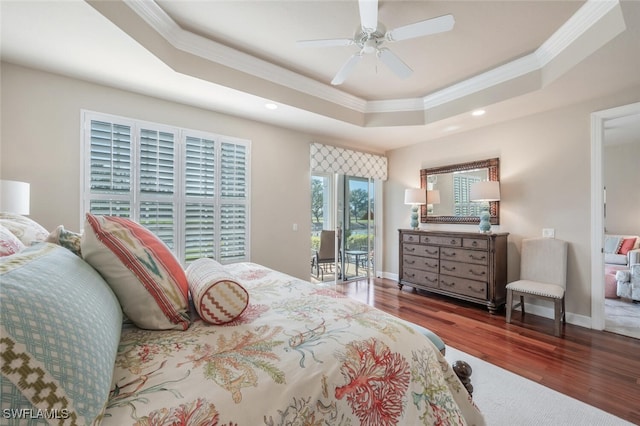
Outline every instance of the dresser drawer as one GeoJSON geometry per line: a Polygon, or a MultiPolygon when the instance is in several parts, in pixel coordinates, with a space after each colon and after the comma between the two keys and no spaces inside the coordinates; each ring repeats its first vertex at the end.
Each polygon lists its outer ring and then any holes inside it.
{"type": "Polygon", "coordinates": [[[487,286],[486,282],[482,282],[464,279],[462,278],[441,275],[439,279],[439,288],[448,291],[458,294],[486,300],[487,294],[487,286]]]}
{"type": "Polygon", "coordinates": [[[402,235],[402,241],[405,243],[412,243],[419,244],[420,242],[420,235],[416,234],[404,233],[402,235]]]}
{"type": "Polygon", "coordinates": [[[403,255],[406,254],[426,257],[439,259],[440,247],[434,246],[429,246],[414,244],[403,244],[402,248],[403,252],[403,255]]]}
{"type": "Polygon", "coordinates": [[[484,251],[462,249],[452,248],[442,248],[441,253],[441,259],[446,260],[458,261],[468,263],[478,264],[483,265],[487,265],[489,256],[488,252],[484,251]]]}
{"type": "Polygon", "coordinates": [[[420,238],[420,244],[433,244],[442,246],[461,247],[462,243],[462,238],[458,237],[437,236],[429,235],[421,235],[420,238]]]}
{"type": "Polygon", "coordinates": [[[411,283],[422,285],[427,287],[438,288],[438,274],[436,273],[418,270],[418,269],[407,268],[403,268],[403,274],[402,279],[407,281],[411,283]]]}
{"type": "Polygon", "coordinates": [[[488,239],[484,238],[463,238],[462,245],[465,248],[480,249],[484,250],[488,249],[489,243],[488,239]]]}
{"type": "Polygon", "coordinates": [[[443,274],[466,278],[474,280],[487,281],[488,277],[488,267],[485,265],[470,264],[466,263],[440,260],[440,273],[443,274]]]}
{"type": "Polygon", "coordinates": [[[439,269],[439,263],[438,259],[436,259],[411,255],[403,255],[403,268],[413,268],[438,273],[439,269]]]}

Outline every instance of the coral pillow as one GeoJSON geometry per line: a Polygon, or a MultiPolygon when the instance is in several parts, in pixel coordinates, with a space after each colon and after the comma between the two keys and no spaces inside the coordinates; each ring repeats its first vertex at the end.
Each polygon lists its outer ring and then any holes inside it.
{"type": "Polygon", "coordinates": [[[214,259],[202,258],[189,265],[186,272],[189,287],[196,310],[202,319],[208,323],[220,325],[233,321],[242,314],[248,305],[249,295],[245,288],[218,263],[214,259]]]}
{"type": "Polygon", "coordinates": [[[620,254],[626,255],[634,246],[636,241],[635,237],[631,238],[624,238],[618,252],[620,254]]]}
{"type": "Polygon", "coordinates": [[[104,278],[117,296],[125,314],[140,328],[156,330],[171,329],[187,329],[190,324],[188,304],[188,285],[183,269],[175,257],[161,240],[143,226],[125,218],[87,214],[85,224],[84,234],[81,241],[81,249],[84,260],[93,266],[104,278]]]}
{"type": "Polygon", "coordinates": [[[13,254],[18,253],[25,249],[25,245],[11,232],[6,228],[0,224],[0,257],[7,256],[13,254]]]}

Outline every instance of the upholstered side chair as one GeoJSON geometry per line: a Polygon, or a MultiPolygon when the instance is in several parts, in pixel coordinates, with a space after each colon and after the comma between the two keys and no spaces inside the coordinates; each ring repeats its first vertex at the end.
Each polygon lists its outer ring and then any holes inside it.
{"type": "Polygon", "coordinates": [[[510,324],[514,298],[519,298],[519,302],[514,307],[520,306],[523,320],[525,312],[524,296],[530,296],[554,301],[554,336],[561,336],[561,320],[566,323],[565,300],[568,242],[552,238],[534,238],[522,240],[520,279],[510,283],[506,287],[507,291],[506,310],[506,322],[510,324]]]}

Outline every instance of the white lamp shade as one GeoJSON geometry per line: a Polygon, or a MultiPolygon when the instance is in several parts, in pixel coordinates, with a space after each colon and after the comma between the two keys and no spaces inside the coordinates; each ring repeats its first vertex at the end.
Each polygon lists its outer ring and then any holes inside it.
{"type": "Polygon", "coordinates": [[[427,190],[426,199],[427,204],[439,204],[440,202],[440,194],[439,190],[427,190]]]}
{"type": "Polygon", "coordinates": [[[28,215],[30,206],[30,184],[23,182],[7,180],[0,180],[0,211],[24,215],[28,215]]]}
{"type": "Polygon", "coordinates": [[[405,195],[404,204],[412,204],[416,205],[421,204],[426,204],[426,190],[418,188],[416,189],[405,189],[405,195]]]}
{"type": "Polygon", "coordinates": [[[475,202],[494,201],[500,201],[500,189],[498,181],[483,181],[474,183],[470,187],[470,200],[475,202]]]}

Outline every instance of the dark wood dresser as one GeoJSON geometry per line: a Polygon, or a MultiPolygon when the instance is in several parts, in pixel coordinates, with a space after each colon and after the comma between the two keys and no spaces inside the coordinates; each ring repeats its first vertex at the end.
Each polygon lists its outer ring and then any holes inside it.
{"type": "Polygon", "coordinates": [[[508,233],[496,233],[486,234],[472,232],[428,231],[399,229],[399,278],[398,285],[400,289],[405,285],[481,304],[486,305],[491,313],[495,313],[498,308],[505,303],[507,278],[507,241],[508,233]]]}

